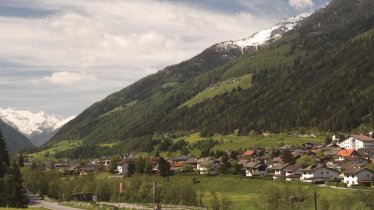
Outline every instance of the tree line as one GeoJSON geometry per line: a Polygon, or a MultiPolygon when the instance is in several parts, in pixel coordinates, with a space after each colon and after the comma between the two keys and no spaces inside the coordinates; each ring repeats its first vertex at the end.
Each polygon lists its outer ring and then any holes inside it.
{"type": "Polygon", "coordinates": [[[8,152],[6,148],[6,144],[1,129],[0,132],[0,207],[22,207],[27,203],[27,199],[25,195],[25,192],[22,186],[22,182],[20,169],[18,164],[17,159],[11,159],[8,152]]]}

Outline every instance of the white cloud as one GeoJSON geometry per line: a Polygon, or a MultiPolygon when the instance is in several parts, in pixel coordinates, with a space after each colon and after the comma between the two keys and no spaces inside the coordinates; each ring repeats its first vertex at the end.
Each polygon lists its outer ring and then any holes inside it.
{"type": "MultiPolygon", "coordinates": [[[[33,0],[28,6],[40,9],[49,9],[57,12],[49,16],[43,16],[31,18],[9,17],[0,16],[0,60],[23,65],[17,70],[26,71],[23,81],[14,80],[13,86],[25,88],[36,94],[27,94],[22,90],[13,92],[14,100],[3,106],[12,106],[17,97],[32,100],[37,100],[41,97],[47,101],[55,95],[73,96],[72,92],[80,95],[90,96],[89,102],[68,103],[74,115],[87,105],[103,98],[108,94],[118,90],[155,71],[190,58],[211,45],[222,41],[239,39],[249,36],[253,33],[270,26],[278,21],[269,17],[255,16],[249,12],[233,13],[228,13],[196,7],[191,7],[187,4],[180,4],[175,1],[158,1],[138,0],[134,1],[116,0],[73,0],[33,0]],[[31,75],[38,70],[37,76],[31,75]]],[[[0,78],[0,84],[5,81],[10,78],[0,78]]],[[[25,4],[30,1],[24,0],[25,4]]]]}
{"type": "Polygon", "coordinates": [[[55,72],[50,76],[31,80],[35,83],[38,83],[47,82],[58,85],[69,85],[78,83],[82,84],[82,82],[92,82],[98,79],[93,75],[88,74],[85,72],[73,72],[64,71],[60,72],[55,72]]]}
{"type": "Polygon", "coordinates": [[[314,4],[312,0],[289,0],[289,2],[290,6],[291,6],[297,10],[301,10],[305,9],[312,8],[314,4]]]}

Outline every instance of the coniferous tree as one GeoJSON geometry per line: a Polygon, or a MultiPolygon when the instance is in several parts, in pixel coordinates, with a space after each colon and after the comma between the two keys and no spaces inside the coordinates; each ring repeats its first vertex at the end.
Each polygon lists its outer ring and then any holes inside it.
{"type": "Polygon", "coordinates": [[[162,157],[160,157],[159,164],[160,175],[164,177],[170,176],[171,175],[170,166],[168,162],[162,157]]]}
{"type": "Polygon", "coordinates": [[[9,155],[6,149],[6,145],[5,140],[2,134],[1,129],[0,131],[0,206],[5,206],[5,200],[4,181],[4,177],[10,164],[9,161],[9,155]]]}
{"type": "Polygon", "coordinates": [[[1,131],[0,129],[0,178],[3,178],[7,170],[7,169],[10,165],[10,160],[8,152],[6,148],[6,145],[5,140],[1,131]]]}
{"type": "Polygon", "coordinates": [[[21,207],[27,200],[22,191],[22,183],[20,170],[16,162],[14,160],[11,165],[9,155],[6,149],[6,143],[1,131],[0,132],[0,206],[21,207]]]}

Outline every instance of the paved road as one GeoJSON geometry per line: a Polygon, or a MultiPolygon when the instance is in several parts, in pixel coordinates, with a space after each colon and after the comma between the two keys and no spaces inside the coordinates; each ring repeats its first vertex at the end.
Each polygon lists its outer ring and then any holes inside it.
{"type": "Polygon", "coordinates": [[[346,190],[357,191],[372,192],[372,190],[360,189],[349,188],[341,187],[331,186],[323,184],[324,185],[317,185],[320,187],[325,187],[335,189],[346,190]]]}
{"type": "MultiPolygon", "coordinates": [[[[120,203],[98,202],[102,204],[111,205],[120,208],[126,208],[140,210],[154,210],[154,208],[153,208],[138,204],[120,203]]],[[[169,205],[161,205],[162,209],[167,210],[207,210],[207,208],[199,207],[188,206],[180,205],[171,205],[167,204],[169,205]]]]}
{"type": "Polygon", "coordinates": [[[30,193],[27,193],[27,197],[28,197],[30,202],[28,206],[31,207],[41,207],[53,210],[81,210],[81,209],[69,207],[59,205],[58,203],[48,202],[41,199],[42,198],[38,196],[30,193]]]}

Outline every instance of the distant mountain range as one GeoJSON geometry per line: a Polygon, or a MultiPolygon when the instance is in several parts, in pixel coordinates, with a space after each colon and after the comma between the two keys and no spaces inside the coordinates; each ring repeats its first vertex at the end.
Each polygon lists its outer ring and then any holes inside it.
{"type": "Polygon", "coordinates": [[[0,119],[12,127],[16,129],[30,140],[34,145],[38,146],[42,145],[51,139],[54,135],[62,126],[75,117],[75,116],[70,117],[66,118],[56,115],[52,114],[48,114],[42,111],[38,113],[33,113],[29,111],[19,110],[14,108],[10,108],[4,109],[0,108],[0,119]]]}
{"type": "Polygon", "coordinates": [[[318,131],[344,131],[349,132],[361,126],[374,127],[374,53],[374,0],[335,0],[326,7],[307,17],[303,15],[283,21],[270,29],[259,32],[243,40],[219,43],[205,50],[195,57],[176,65],[170,66],[152,75],[148,76],[92,105],[74,119],[61,128],[52,140],[51,144],[63,140],[84,139],[84,145],[93,145],[105,142],[110,142],[149,137],[157,133],[181,135],[193,131],[200,131],[205,137],[215,133],[247,135],[251,131],[285,132],[296,129],[312,129],[318,131]]]}

